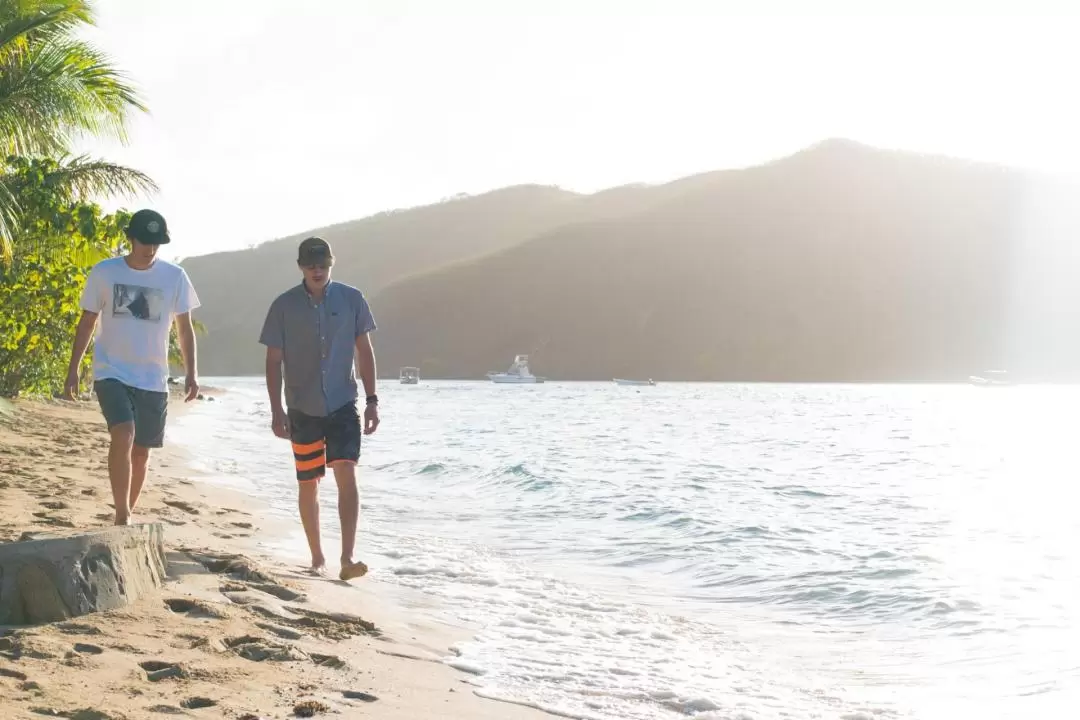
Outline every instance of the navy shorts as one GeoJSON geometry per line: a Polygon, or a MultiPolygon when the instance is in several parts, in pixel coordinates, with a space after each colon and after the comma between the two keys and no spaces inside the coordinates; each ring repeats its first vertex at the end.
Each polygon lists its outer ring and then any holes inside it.
{"type": "Polygon", "coordinates": [[[163,446],[168,404],[168,393],[145,390],[129,386],[115,379],[103,379],[94,382],[94,390],[107,424],[110,429],[116,425],[127,422],[133,422],[135,431],[134,444],[146,448],[159,448],[163,446]]]}
{"type": "Polygon", "coordinates": [[[301,482],[316,481],[325,475],[326,466],[342,462],[357,463],[360,455],[361,435],[361,425],[355,400],[326,416],[310,416],[293,409],[288,410],[291,439],[296,469],[297,480],[301,482]]]}

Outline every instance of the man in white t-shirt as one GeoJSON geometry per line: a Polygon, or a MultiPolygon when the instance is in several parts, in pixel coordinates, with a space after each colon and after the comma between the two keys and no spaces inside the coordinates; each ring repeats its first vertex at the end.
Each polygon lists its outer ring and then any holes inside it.
{"type": "Polygon", "coordinates": [[[79,366],[99,322],[101,326],[93,350],[94,389],[110,432],[109,471],[117,525],[127,525],[143,487],[151,449],[163,446],[168,400],[168,351],[170,328],[175,319],[186,372],[186,402],[197,398],[198,390],[195,338],[190,313],[201,304],[183,267],[155,258],[160,245],[171,242],[164,218],[153,210],[140,210],[133,215],[125,231],[132,247],[126,256],[107,259],[95,265],[88,276],[80,304],[84,312],[78,325],[64,393],[71,400],[79,393],[79,366]]]}

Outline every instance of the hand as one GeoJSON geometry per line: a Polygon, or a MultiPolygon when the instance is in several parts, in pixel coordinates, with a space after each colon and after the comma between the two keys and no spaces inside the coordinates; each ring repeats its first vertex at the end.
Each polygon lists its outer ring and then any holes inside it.
{"type": "Polygon", "coordinates": [[[364,414],[364,435],[372,435],[376,430],[380,423],[378,412],[378,406],[375,404],[368,404],[365,409],[364,414]]]}
{"type": "Polygon", "coordinates": [[[194,375],[187,375],[185,382],[185,387],[186,393],[185,402],[189,402],[198,398],[199,392],[199,385],[197,379],[194,375]]]}
{"type": "Polygon", "coordinates": [[[77,370],[71,370],[70,369],[65,381],[63,394],[63,398],[73,401],[78,397],[79,391],[79,378],[77,370]]]}
{"type": "Polygon", "coordinates": [[[283,409],[277,409],[272,411],[272,431],[277,438],[287,439],[291,437],[290,427],[287,415],[283,409]]]}

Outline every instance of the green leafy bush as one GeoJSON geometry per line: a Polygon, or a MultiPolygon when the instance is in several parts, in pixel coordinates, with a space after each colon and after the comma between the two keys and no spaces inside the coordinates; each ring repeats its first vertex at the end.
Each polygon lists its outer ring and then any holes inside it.
{"type": "Polygon", "coordinates": [[[48,183],[57,165],[53,161],[13,158],[6,161],[7,186],[12,189],[20,211],[20,233],[14,240],[15,251],[10,262],[0,264],[0,396],[12,397],[21,394],[51,394],[61,390],[66,375],[75,328],[81,315],[80,299],[87,275],[94,263],[122,251],[126,242],[123,229],[129,216],[124,210],[107,216],[96,204],[71,201],[69,194],[48,183]]]}

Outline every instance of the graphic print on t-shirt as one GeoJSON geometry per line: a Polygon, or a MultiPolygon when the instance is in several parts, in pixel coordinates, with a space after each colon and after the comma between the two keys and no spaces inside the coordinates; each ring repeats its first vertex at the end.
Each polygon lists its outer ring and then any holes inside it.
{"type": "Polygon", "coordinates": [[[164,294],[161,289],[120,283],[113,284],[112,317],[121,317],[130,316],[138,319],[156,323],[160,321],[163,313],[164,303],[164,294]]]}

